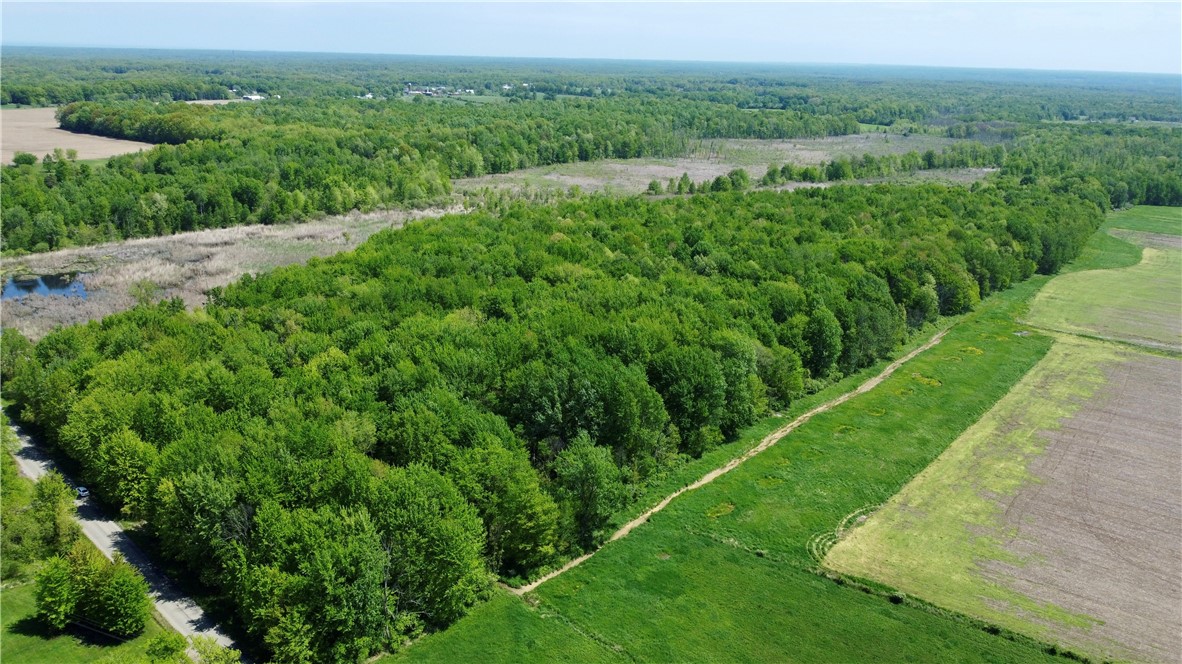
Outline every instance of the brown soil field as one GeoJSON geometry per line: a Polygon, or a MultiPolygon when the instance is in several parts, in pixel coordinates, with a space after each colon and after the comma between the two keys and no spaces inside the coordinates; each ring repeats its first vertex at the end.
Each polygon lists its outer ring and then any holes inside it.
{"type": "Polygon", "coordinates": [[[1059,428],[1044,433],[1050,444],[1028,469],[1037,480],[1020,491],[1006,507],[1004,521],[1014,536],[1002,546],[1028,563],[1015,565],[997,561],[979,561],[985,575],[1031,598],[1099,619],[1101,623],[1066,638],[1091,645],[1109,657],[1161,662],[1182,661],[1182,362],[1172,358],[1129,352],[1125,361],[1106,367],[1107,381],[1074,415],[1063,420],[1059,428]]]}
{"type": "Polygon", "coordinates": [[[231,283],[243,275],[350,250],[381,229],[399,227],[411,221],[462,211],[460,207],[417,211],[387,211],[363,214],[356,213],[295,225],[245,226],[126,241],[0,260],[0,273],[6,276],[80,273],[88,295],[86,299],[56,295],[29,295],[4,301],[0,309],[0,326],[16,328],[31,339],[39,339],[54,328],[101,318],[136,305],[131,288],[146,278],[159,288],[158,298],[181,297],[189,308],[204,304],[209,289],[231,283]]]}
{"type": "Polygon", "coordinates": [[[10,164],[16,152],[28,152],[40,157],[53,152],[55,148],[78,150],[78,159],[99,159],[150,148],[152,144],[69,132],[59,128],[54,115],[56,108],[22,108],[18,109],[0,109],[0,163],[10,164]]]}

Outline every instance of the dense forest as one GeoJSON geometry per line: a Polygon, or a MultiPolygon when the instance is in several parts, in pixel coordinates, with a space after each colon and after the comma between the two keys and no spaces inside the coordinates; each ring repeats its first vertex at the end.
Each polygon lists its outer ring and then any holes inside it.
{"type": "MultiPolygon", "coordinates": [[[[297,221],[321,214],[445,201],[453,178],[505,172],[540,165],[611,158],[682,156],[700,139],[816,137],[857,132],[859,124],[849,116],[817,116],[787,111],[749,111],[712,103],[634,98],[544,100],[477,105],[423,100],[419,103],[354,100],[298,100],[214,107],[140,102],[69,104],[58,111],[64,129],[162,143],[149,151],[116,157],[99,166],[76,162],[67,155],[17,155],[17,163],[0,170],[2,225],[5,252],[40,251],[97,242],[243,224],[297,221]]],[[[815,182],[884,177],[928,168],[1001,167],[1004,175],[1065,183],[1100,181],[1112,207],[1134,204],[1182,205],[1182,129],[1150,126],[1061,125],[1021,128],[1007,144],[967,141],[936,152],[842,158],[818,167],[779,166],[762,184],[796,180],[815,182]]]]}
{"type": "Polygon", "coordinates": [[[8,329],[3,336],[5,394],[55,449],[78,463],[84,480],[101,500],[148,524],[164,554],[188,567],[223,598],[249,642],[276,661],[350,661],[456,619],[486,590],[494,574],[521,577],[596,544],[608,519],[649,477],[735,437],[741,429],[813,388],[888,356],[913,331],[941,316],[968,312],[980,298],[1039,272],[1050,273],[1074,256],[1102,219],[1100,207],[1082,198],[1030,183],[1006,188],[879,185],[646,200],[586,197],[548,207],[515,204],[501,214],[455,216],[374,237],[355,252],[254,277],[215,293],[208,308],[190,312],[172,300],[52,333],[34,347],[8,329]]]}
{"type": "Polygon", "coordinates": [[[629,99],[576,100],[470,105],[447,103],[387,103],[358,100],[313,100],[216,107],[175,104],[80,102],[59,110],[62,128],[102,135],[166,143],[144,153],[116,157],[99,167],[76,163],[62,154],[31,163],[18,154],[18,164],[2,169],[3,229],[6,250],[47,250],[69,245],[240,224],[298,220],[316,214],[438,201],[451,191],[451,178],[504,172],[539,165],[599,159],[684,155],[694,139],[723,137],[780,138],[854,133],[859,126],[851,117],[819,116],[778,111],[752,112],[711,103],[629,99]]]}

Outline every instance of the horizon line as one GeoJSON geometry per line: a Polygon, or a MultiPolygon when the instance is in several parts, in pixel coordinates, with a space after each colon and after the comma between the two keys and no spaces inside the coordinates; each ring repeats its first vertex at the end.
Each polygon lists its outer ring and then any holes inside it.
{"type": "Polygon", "coordinates": [[[576,62],[618,62],[748,65],[847,67],[908,67],[939,70],[961,70],[1007,72],[1029,72],[1182,77],[1182,71],[1146,71],[1071,69],[1057,69],[1034,67],[999,67],[960,65],[939,65],[904,63],[832,62],[810,61],[695,60],[691,59],[617,58],[598,56],[594,57],[497,55],[388,53],[352,51],[311,51],[234,48],[123,46],[70,44],[6,43],[0,42],[0,48],[83,49],[109,51],[138,51],[231,53],[384,57],[501,59],[506,60],[552,60],[576,62]]]}

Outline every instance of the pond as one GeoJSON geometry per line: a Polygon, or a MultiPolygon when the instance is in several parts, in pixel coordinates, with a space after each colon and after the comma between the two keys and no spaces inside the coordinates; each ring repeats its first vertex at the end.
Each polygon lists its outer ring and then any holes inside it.
{"type": "Polygon", "coordinates": [[[29,295],[62,295],[68,297],[75,297],[86,299],[87,293],[79,273],[64,273],[51,275],[12,277],[5,280],[0,300],[4,300],[22,297],[29,295]]]}

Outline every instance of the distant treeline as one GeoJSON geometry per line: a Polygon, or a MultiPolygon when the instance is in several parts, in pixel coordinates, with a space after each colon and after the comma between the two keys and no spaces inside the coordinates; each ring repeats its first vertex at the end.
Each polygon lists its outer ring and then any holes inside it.
{"type": "Polygon", "coordinates": [[[179,300],[134,309],[87,325],[57,330],[33,347],[10,328],[1,336],[5,395],[54,449],[74,460],[98,499],[146,522],[164,555],[184,565],[226,602],[247,642],[267,661],[356,661],[424,630],[446,627],[488,590],[493,574],[522,577],[596,545],[611,517],[649,478],[737,436],[743,428],[811,390],[890,355],[910,333],[939,317],[970,311],[980,298],[1072,259],[1102,220],[1101,208],[1073,194],[1014,182],[1010,187],[842,186],[785,193],[723,194],[665,199],[583,197],[550,207],[513,204],[501,213],[450,217],[377,235],[354,252],[254,277],[214,293],[210,307],[188,312],[179,300]]]}
{"type": "Polygon", "coordinates": [[[353,210],[438,201],[451,191],[451,178],[504,172],[533,166],[599,159],[683,155],[697,139],[816,137],[857,132],[858,124],[850,117],[815,116],[782,111],[750,112],[712,103],[624,98],[470,105],[432,102],[415,103],[325,99],[212,107],[178,104],[80,102],[59,109],[62,127],[112,137],[167,143],[142,153],[117,157],[96,168],[58,156],[37,165],[31,155],[18,155],[18,165],[1,170],[4,249],[42,251],[70,245],[248,223],[271,223],[353,210]]]}
{"type": "Polygon", "coordinates": [[[133,51],[87,49],[5,48],[0,74],[4,80],[0,102],[39,105],[118,100],[178,101],[232,97],[249,92],[296,97],[399,96],[406,85],[439,85],[486,95],[531,98],[538,95],[594,97],[623,96],[701,100],[739,108],[791,110],[814,115],[854,115],[861,123],[935,125],[997,121],[1032,122],[1050,120],[1182,120],[1182,95],[1178,76],[1087,72],[1042,72],[914,67],[600,61],[188,51],[133,51]]]}

